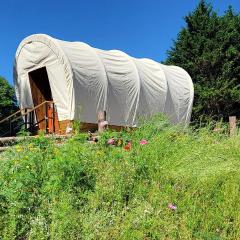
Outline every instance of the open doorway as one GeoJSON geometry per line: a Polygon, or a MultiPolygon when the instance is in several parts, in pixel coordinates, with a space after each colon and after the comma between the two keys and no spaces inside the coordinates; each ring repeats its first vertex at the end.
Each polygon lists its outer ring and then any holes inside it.
{"type": "Polygon", "coordinates": [[[29,72],[29,78],[32,94],[32,95],[34,106],[36,106],[40,104],[45,101],[52,101],[52,95],[48,77],[46,69],[46,67],[45,67],[29,72]]]}
{"type": "Polygon", "coordinates": [[[49,103],[50,104],[45,104],[38,106],[46,101],[53,101],[53,99],[46,67],[43,67],[30,72],[29,73],[29,79],[31,90],[34,107],[35,107],[39,106],[35,111],[36,119],[39,131],[40,130],[46,130],[51,133],[51,132],[55,132],[55,128],[58,122],[57,115],[53,107],[53,104],[49,103]]]}

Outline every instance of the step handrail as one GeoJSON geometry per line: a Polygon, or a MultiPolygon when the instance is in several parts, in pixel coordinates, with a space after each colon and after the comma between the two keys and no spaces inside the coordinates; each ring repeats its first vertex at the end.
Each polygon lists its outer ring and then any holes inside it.
{"type": "MultiPolygon", "coordinates": [[[[32,108],[23,114],[21,115],[23,116],[28,115],[26,114],[30,113],[34,111],[41,106],[46,104],[47,103],[53,103],[53,101],[46,101],[42,102],[42,103],[38,105],[33,108],[32,108]]],[[[30,108],[25,108],[28,109],[30,108]]]]}
{"type": "Polygon", "coordinates": [[[1,125],[1,123],[6,121],[19,113],[25,109],[21,109],[19,110],[7,117],[1,120],[0,123],[1,125]]]}
{"type": "Polygon", "coordinates": [[[33,108],[25,108],[21,109],[16,112],[5,118],[0,121],[0,124],[10,119],[14,116],[23,111],[27,109],[27,111],[25,113],[21,114],[22,117],[26,115],[35,110],[41,106],[47,103],[53,103],[53,101],[46,101],[42,102],[42,103],[38,105],[33,108]]]}

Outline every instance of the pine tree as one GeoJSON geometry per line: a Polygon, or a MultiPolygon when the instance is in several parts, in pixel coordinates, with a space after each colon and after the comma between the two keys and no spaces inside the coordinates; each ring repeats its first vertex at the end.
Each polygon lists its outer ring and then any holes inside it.
{"type": "Polygon", "coordinates": [[[187,70],[193,79],[195,92],[194,99],[194,104],[192,118],[193,121],[197,122],[201,119],[205,119],[210,118],[218,120],[220,118],[227,120],[229,115],[235,115],[240,116],[240,15],[234,13],[233,9],[230,7],[223,16],[218,16],[210,4],[203,0],[201,0],[196,9],[191,13],[185,17],[186,25],[180,32],[177,39],[169,52],[168,50],[168,57],[166,63],[180,66],[187,70]]]}

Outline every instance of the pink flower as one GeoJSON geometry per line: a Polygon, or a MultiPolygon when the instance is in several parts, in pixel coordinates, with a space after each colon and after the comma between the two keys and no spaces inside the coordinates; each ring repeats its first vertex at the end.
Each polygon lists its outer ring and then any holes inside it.
{"type": "Polygon", "coordinates": [[[171,203],[169,203],[168,206],[168,208],[172,210],[176,210],[178,208],[176,206],[171,203]]]}
{"type": "Polygon", "coordinates": [[[115,142],[114,138],[110,138],[112,139],[109,139],[107,143],[110,145],[114,145],[115,143],[115,142]]]}
{"type": "Polygon", "coordinates": [[[148,144],[148,141],[144,139],[142,139],[139,143],[141,144],[139,145],[144,145],[148,144]]]}

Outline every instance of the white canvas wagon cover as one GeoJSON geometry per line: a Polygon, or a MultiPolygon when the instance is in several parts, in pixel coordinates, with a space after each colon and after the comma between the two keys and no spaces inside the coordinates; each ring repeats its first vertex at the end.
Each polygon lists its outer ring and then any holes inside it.
{"type": "Polygon", "coordinates": [[[17,98],[22,108],[29,108],[33,107],[33,102],[29,80],[29,72],[44,67],[46,67],[53,99],[57,107],[58,115],[59,120],[81,120],[82,122],[93,123],[97,122],[97,112],[101,110],[106,110],[109,124],[121,126],[132,126],[136,125],[139,116],[149,116],[158,113],[165,113],[173,123],[189,123],[193,100],[193,86],[191,78],[187,72],[180,67],[164,65],[149,59],[137,59],[132,57],[121,51],[115,50],[106,51],[94,48],[83,42],[69,42],[58,40],[44,34],[36,34],[25,38],[20,44],[15,55],[14,79],[17,98]]]}

